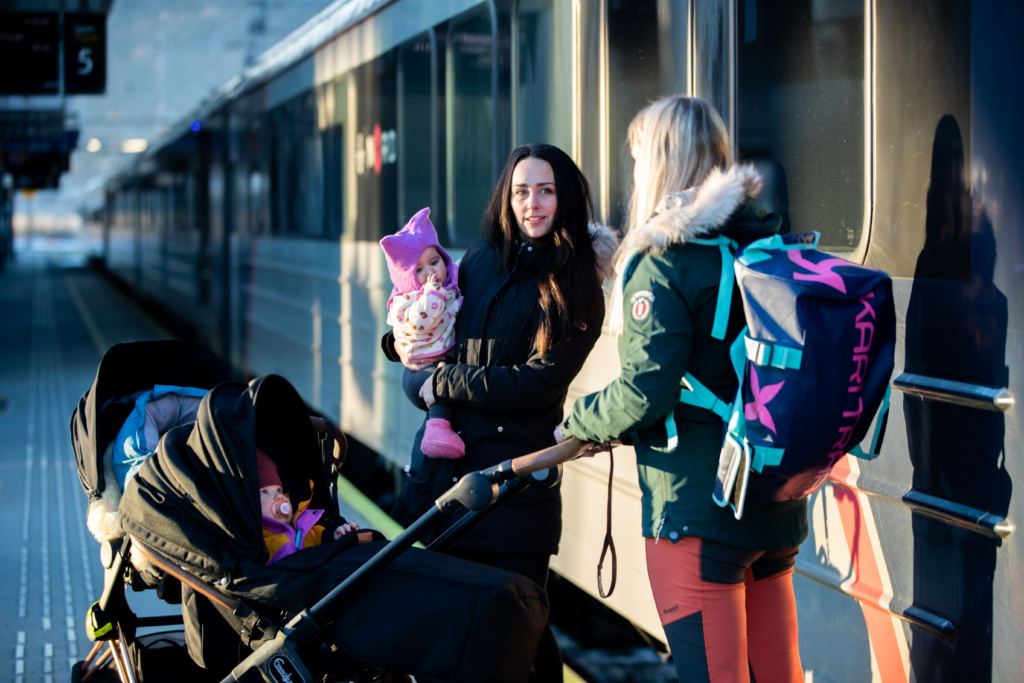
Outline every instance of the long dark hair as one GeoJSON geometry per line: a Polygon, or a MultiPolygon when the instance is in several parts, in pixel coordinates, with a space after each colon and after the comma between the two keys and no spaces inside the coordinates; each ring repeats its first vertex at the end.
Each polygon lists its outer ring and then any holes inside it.
{"type": "Polygon", "coordinates": [[[511,207],[513,171],[519,162],[527,158],[539,158],[550,164],[554,175],[557,209],[552,231],[543,238],[551,243],[545,254],[544,272],[539,279],[541,318],[536,340],[537,350],[542,354],[556,343],[568,339],[577,324],[592,319],[599,311],[603,296],[589,230],[593,207],[587,180],[571,158],[559,148],[548,144],[536,143],[519,146],[509,156],[488,205],[482,227],[483,238],[500,254],[505,268],[511,270],[517,245],[522,241],[517,221],[511,207]]]}

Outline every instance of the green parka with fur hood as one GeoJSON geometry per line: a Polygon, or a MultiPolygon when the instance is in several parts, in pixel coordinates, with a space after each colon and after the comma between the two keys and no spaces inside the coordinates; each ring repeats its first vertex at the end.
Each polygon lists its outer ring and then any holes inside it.
{"type": "Polygon", "coordinates": [[[729,347],[744,325],[740,295],[735,294],[725,341],[711,337],[723,260],[716,246],[693,244],[690,240],[723,234],[743,244],[778,232],[780,216],[765,211],[753,199],[761,187],[761,177],[751,165],[714,171],[699,187],[664,199],[649,222],[627,233],[617,257],[616,292],[611,311],[613,329],[621,329],[618,345],[622,374],[600,392],[578,399],[561,427],[564,435],[598,443],[624,436],[635,445],[642,496],[642,535],[675,541],[690,535],[741,547],[771,550],[797,546],[807,535],[806,500],[770,504],[748,499],[743,519],[737,522],[730,509],[718,507],[711,499],[723,433],[722,420],[710,411],[678,403],[681,378],[689,371],[724,401],[732,401],[738,383],[729,358],[729,347]],[[664,418],[674,410],[679,444],[674,451],[667,451],[664,418]]]}

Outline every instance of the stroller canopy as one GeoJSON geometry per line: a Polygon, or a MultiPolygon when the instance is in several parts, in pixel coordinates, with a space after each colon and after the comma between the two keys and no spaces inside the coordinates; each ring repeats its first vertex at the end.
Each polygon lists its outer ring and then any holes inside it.
{"type": "Polygon", "coordinates": [[[116,344],[105,353],[99,365],[91,388],[83,394],[70,420],[71,439],[81,484],[91,500],[96,500],[102,495],[106,485],[102,461],[105,451],[134,407],[136,397],[158,384],[209,389],[222,382],[232,379],[230,370],[216,355],[201,345],[177,340],[155,340],[116,344]]]}
{"type": "Polygon", "coordinates": [[[321,580],[326,577],[307,579],[307,571],[349,545],[340,543],[310,548],[270,567],[263,566],[268,558],[263,538],[256,456],[257,447],[275,460],[284,487],[294,500],[312,499],[309,507],[326,510],[320,523],[330,529],[336,521],[322,458],[306,407],[290,383],[273,374],[245,384],[229,382],[218,385],[201,401],[195,424],[171,429],[161,442],[156,454],[143,464],[137,476],[128,484],[120,506],[122,528],[203,580],[239,597],[252,597],[287,609],[297,597],[308,595],[306,581],[321,580]],[[287,577],[288,588],[277,586],[287,577]]]}

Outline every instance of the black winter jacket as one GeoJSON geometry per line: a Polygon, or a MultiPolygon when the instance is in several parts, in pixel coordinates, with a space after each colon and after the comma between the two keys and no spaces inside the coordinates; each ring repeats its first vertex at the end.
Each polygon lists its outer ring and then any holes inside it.
{"type": "MultiPolygon", "coordinates": [[[[465,441],[467,455],[458,460],[427,458],[419,449],[423,428],[417,434],[408,478],[391,515],[406,526],[428,509],[438,497],[465,473],[483,469],[505,460],[554,445],[553,432],[563,416],[563,408],[568,389],[601,334],[605,302],[593,319],[578,321],[574,336],[539,355],[534,345],[540,318],[538,278],[545,269],[547,244],[521,243],[511,271],[505,271],[499,254],[482,240],[473,243],[459,264],[459,285],[465,299],[457,321],[455,361],[435,371],[432,387],[437,401],[454,407],[453,427],[465,441]]],[[[511,554],[556,554],[561,531],[561,505],[559,489],[532,487],[502,504],[497,510],[459,542],[460,547],[511,554]]],[[[616,240],[610,230],[596,227],[595,251],[610,253],[616,240]]],[[[396,359],[385,337],[384,349],[392,359],[396,359]]]]}

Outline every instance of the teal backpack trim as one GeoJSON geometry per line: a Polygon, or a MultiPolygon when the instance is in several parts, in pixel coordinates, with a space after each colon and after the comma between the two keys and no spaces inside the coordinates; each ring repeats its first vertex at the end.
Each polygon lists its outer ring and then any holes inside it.
{"type": "Polygon", "coordinates": [[[754,340],[742,334],[746,349],[746,358],[757,365],[774,367],[780,369],[799,369],[802,362],[803,350],[796,348],[754,340]]]}
{"type": "Polygon", "coordinates": [[[814,236],[805,242],[794,242],[788,243],[783,240],[783,236],[778,234],[757,240],[747,245],[738,259],[743,265],[748,266],[771,258],[770,254],[766,253],[767,250],[778,251],[795,251],[816,249],[821,235],[817,232],[807,233],[814,236]]]}

